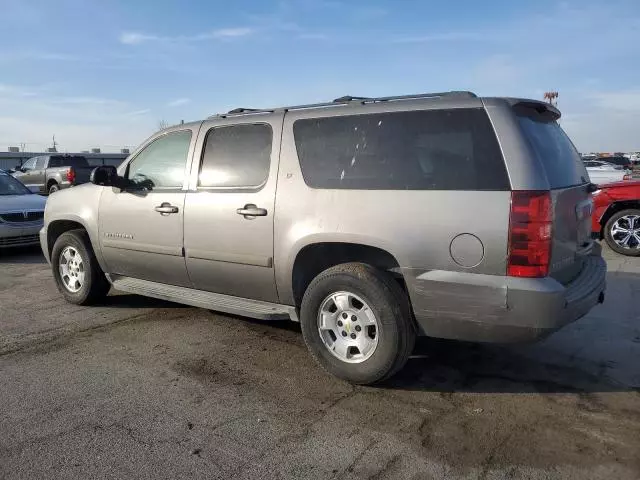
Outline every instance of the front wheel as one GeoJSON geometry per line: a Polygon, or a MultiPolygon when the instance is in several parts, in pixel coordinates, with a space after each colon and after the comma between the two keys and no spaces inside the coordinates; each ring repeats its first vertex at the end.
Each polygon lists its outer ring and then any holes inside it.
{"type": "Polygon", "coordinates": [[[80,305],[88,305],[96,303],[103,299],[110,289],[110,285],[101,269],[93,252],[88,235],[84,230],[74,230],[62,234],[56,241],[52,250],[51,261],[54,279],[59,290],[68,302],[80,305]]]}
{"type": "Polygon", "coordinates": [[[389,378],[404,366],[413,349],[416,333],[407,296],[394,279],[387,273],[365,264],[351,263],[338,265],[322,272],[311,282],[304,295],[301,306],[300,318],[303,337],[311,353],[321,366],[332,375],[355,384],[372,384],[389,378]]]}
{"type": "Polygon", "coordinates": [[[640,256],[640,209],[627,209],[616,213],[608,220],[604,228],[604,238],[610,248],[616,252],[628,256],[640,256]]]}

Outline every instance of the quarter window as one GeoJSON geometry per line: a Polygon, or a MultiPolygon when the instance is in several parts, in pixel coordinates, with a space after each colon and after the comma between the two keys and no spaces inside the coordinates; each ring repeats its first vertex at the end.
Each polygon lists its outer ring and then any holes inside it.
{"type": "Polygon", "coordinates": [[[305,183],[314,188],[396,190],[509,190],[509,183],[505,166],[495,134],[484,109],[455,109],[380,113],[296,120],[293,127],[296,147],[305,183]]]}
{"type": "Polygon", "coordinates": [[[207,133],[198,181],[199,187],[213,187],[242,188],[259,187],[266,181],[269,173],[273,134],[271,127],[267,124],[240,124],[242,125],[225,126],[213,128],[207,133]]]}
{"type": "Polygon", "coordinates": [[[184,175],[191,138],[190,129],[166,134],[156,139],[142,150],[129,164],[127,176],[132,182],[146,188],[182,188],[184,180],[184,175]]]}

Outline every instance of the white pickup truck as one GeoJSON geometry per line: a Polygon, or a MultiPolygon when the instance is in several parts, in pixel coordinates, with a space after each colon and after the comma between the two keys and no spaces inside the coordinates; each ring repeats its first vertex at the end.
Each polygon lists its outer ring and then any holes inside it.
{"type": "Polygon", "coordinates": [[[596,184],[604,184],[616,182],[624,180],[631,180],[632,176],[630,171],[621,166],[611,164],[603,161],[595,160],[584,161],[584,163],[591,181],[596,184]]]}

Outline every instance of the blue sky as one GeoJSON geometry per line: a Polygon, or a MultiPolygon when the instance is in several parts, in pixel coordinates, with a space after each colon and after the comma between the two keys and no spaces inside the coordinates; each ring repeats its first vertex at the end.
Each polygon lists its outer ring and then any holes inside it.
{"type": "Polygon", "coordinates": [[[137,144],[156,130],[160,119],[172,123],[197,119],[238,106],[262,107],[329,100],[346,94],[369,96],[465,89],[484,95],[505,95],[541,98],[545,90],[558,90],[563,126],[581,151],[640,150],[640,0],[529,1],[307,0],[164,1],[0,0],[0,149],[23,142],[32,150],[47,147],[52,135],[68,151],[99,146],[106,151],[137,144]]]}

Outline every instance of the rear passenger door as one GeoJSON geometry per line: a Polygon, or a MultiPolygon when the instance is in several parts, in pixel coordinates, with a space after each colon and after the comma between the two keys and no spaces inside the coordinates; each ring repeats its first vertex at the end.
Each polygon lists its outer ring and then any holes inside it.
{"type": "Polygon", "coordinates": [[[276,182],[283,113],[265,115],[219,119],[204,123],[197,142],[196,151],[202,153],[193,163],[190,188],[186,196],[184,226],[184,243],[188,274],[195,288],[228,295],[273,302],[278,302],[274,273],[273,252],[274,213],[276,182]]]}

